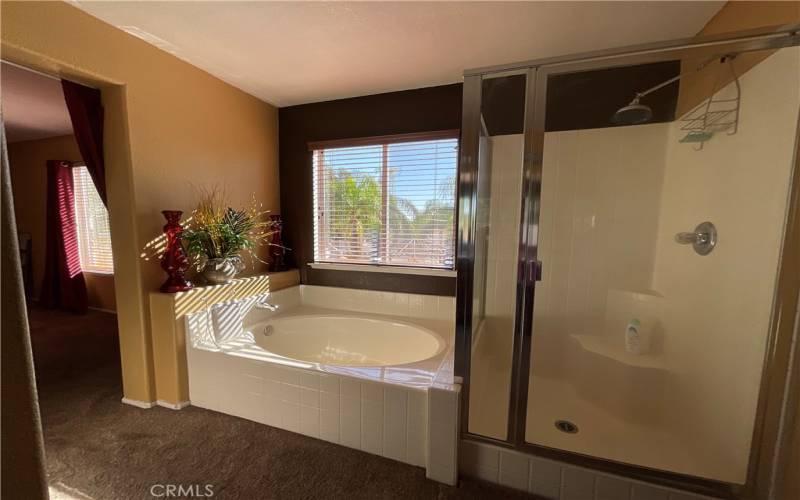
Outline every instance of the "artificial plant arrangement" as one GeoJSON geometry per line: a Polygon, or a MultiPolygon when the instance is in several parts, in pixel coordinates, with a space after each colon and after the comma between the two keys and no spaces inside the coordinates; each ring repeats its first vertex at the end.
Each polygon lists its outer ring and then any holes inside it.
{"type": "Polygon", "coordinates": [[[268,216],[268,211],[262,209],[262,205],[253,198],[251,205],[245,209],[235,209],[230,207],[223,191],[216,188],[202,190],[199,202],[184,230],[182,236],[188,256],[196,263],[197,268],[210,283],[217,284],[229,282],[246,267],[241,255],[248,254],[252,260],[266,263],[258,256],[258,248],[271,245],[270,239],[276,229],[275,224],[268,216]]]}

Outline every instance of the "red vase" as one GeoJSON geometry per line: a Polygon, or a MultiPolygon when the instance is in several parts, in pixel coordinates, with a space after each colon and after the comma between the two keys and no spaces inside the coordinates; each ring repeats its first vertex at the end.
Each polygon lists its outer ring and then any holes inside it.
{"type": "Polygon", "coordinates": [[[167,279],[160,288],[160,292],[171,293],[186,291],[193,288],[192,283],[185,279],[185,273],[189,266],[189,261],[185,251],[182,245],[181,236],[183,228],[179,222],[183,211],[176,210],[164,210],[162,213],[167,221],[162,230],[166,236],[166,247],[161,259],[161,266],[168,275],[167,279]]]}

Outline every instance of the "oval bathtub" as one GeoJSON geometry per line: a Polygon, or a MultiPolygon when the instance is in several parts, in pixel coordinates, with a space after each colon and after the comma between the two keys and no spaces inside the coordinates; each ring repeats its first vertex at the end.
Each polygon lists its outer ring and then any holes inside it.
{"type": "Polygon", "coordinates": [[[434,332],[415,325],[386,319],[370,318],[344,314],[340,315],[325,314],[321,315],[298,315],[277,317],[245,328],[250,331],[259,347],[276,355],[296,360],[330,365],[351,366],[388,366],[412,363],[430,358],[440,353],[446,345],[442,338],[434,332]]]}

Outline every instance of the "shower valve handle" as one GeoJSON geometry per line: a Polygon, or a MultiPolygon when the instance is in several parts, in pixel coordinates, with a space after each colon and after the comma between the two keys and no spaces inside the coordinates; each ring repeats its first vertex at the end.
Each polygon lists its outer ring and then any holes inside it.
{"type": "Polygon", "coordinates": [[[675,235],[676,242],[683,244],[693,244],[698,243],[702,244],[708,241],[709,237],[708,233],[688,232],[681,232],[675,235]]]}
{"type": "Polygon", "coordinates": [[[681,232],[675,235],[675,241],[680,244],[691,244],[696,253],[700,255],[707,255],[713,250],[717,242],[717,232],[715,226],[710,222],[706,221],[698,225],[693,232],[681,232]]]}

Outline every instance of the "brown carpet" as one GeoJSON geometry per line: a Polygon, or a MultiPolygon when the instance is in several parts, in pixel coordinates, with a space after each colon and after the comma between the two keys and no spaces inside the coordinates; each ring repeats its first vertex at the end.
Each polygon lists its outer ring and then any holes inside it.
{"type": "Polygon", "coordinates": [[[532,498],[520,493],[471,479],[463,479],[459,487],[450,487],[427,480],[423,469],[223,414],[192,407],[177,411],[161,408],[142,410],[120,403],[121,387],[115,319],[113,315],[95,312],[80,316],[34,308],[30,314],[31,329],[44,429],[46,458],[51,492],[55,498],[106,500],[152,498],[150,491],[153,484],[199,485],[201,493],[205,485],[212,485],[214,499],[397,499],[532,498]]]}

